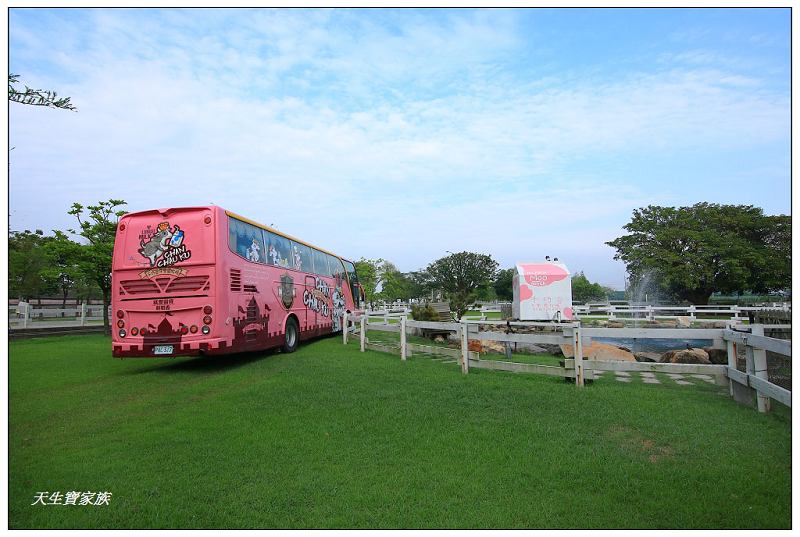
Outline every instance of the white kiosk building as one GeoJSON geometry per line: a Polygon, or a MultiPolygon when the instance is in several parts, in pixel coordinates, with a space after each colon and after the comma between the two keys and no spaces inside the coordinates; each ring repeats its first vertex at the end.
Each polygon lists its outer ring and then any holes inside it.
{"type": "Polygon", "coordinates": [[[515,266],[515,272],[513,278],[513,293],[512,314],[513,318],[522,321],[564,321],[573,319],[571,280],[571,274],[563,263],[548,260],[535,262],[518,262],[515,266]]]}

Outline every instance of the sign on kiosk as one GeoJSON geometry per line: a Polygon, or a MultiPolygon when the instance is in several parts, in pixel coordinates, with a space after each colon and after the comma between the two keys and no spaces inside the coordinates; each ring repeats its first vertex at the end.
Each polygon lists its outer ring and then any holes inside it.
{"type": "Polygon", "coordinates": [[[516,264],[513,279],[513,297],[512,314],[514,318],[523,321],[558,321],[573,320],[571,282],[570,272],[562,262],[541,261],[539,262],[520,262],[516,264]]]}

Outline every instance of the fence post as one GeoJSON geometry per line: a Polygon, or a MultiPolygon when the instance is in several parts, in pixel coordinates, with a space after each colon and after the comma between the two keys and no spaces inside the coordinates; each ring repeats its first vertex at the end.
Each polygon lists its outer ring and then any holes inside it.
{"type": "Polygon", "coordinates": [[[404,362],[407,357],[406,332],[406,316],[402,316],[400,319],[400,336],[401,358],[404,362]]]}
{"type": "Polygon", "coordinates": [[[365,343],[366,321],[366,314],[361,317],[360,323],[361,321],[360,342],[360,351],[363,352],[365,351],[365,343]]]}
{"type": "Polygon", "coordinates": [[[464,321],[460,322],[461,340],[461,365],[463,374],[468,374],[469,370],[469,356],[468,333],[468,324],[464,321]]]}
{"type": "MultiPolygon", "coordinates": [[[[762,349],[758,349],[752,348],[754,375],[764,380],[768,381],[768,377],[766,351],[762,349]]],[[[770,411],[771,406],[769,397],[762,394],[756,389],[758,412],[765,413],[770,411]]],[[[754,335],[761,336],[765,335],[763,325],[753,325],[750,332],[754,335]]]]}
{"type": "MultiPolygon", "coordinates": [[[[726,341],[727,345],[727,349],[728,367],[729,370],[737,370],[737,347],[735,341],[726,341]]],[[[730,393],[731,397],[734,397],[734,387],[735,381],[729,378],[729,385],[730,393]]]]}
{"type": "Polygon", "coordinates": [[[384,324],[389,324],[388,317],[388,309],[386,310],[384,310],[384,324]]]}
{"type": "Polygon", "coordinates": [[[580,323],[575,323],[573,326],[573,340],[574,356],[575,378],[576,385],[580,387],[584,386],[584,377],[582,349],[582,336],[580,323]]]}
{"type": "Polygon", "coordinates": [[[342,320],[342,330],[343,344],[347,345],[348,325],[348,315],[346,311],[343,313],[342,320]]]}
{"type": "Polygon", "coordinates": [[[81,306],[80,325],[81,327],[85,326],[86,320],[86,305],[85,301],[81,301],[81,306]]]}
{"type": "Polygon", "coordinates": [[[28,319],[30,308],[30,304],[26,302],[24,302],[23,304],[22,302],[23,308],[22,307],[23,324],[23,328],[27,328],[28,323],[28,319]]]}
{"type": "Polygon", "coordinates": [[[694,305],[691,305],[688,310],[690,319],[691,321],[695,321],[696,319],[695,312],[696,314],[696,309],[694,305]]]}

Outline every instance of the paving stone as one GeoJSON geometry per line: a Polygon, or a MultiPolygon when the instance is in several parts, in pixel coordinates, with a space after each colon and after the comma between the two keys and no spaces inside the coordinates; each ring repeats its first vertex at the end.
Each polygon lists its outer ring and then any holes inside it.
{"type": "Polygon", "coordinates": [[[644,383],[653,384],[660,384],[660,382],[658,379],[654,378],[645,377],[642,379],[644,383]]]}
{"type": "Polygon", "coordinates": [[[714,377],[710,375],[700,374],[693,374],[692,377],[705,381],[709,383],[715,383],[714,377]]]}
{"type": "Polygon", "coordinates": [[[675,380],[676,384],[683,385],[693,385],[693,383],[688,381],[682,380],[675,380]]]}
{"type": "Polygon", "coordinates": [[[655,373],[651,372],[642,372],[639,374],[643,377],[655,378],[655,373]]]}
{"type": "Polygon", "coordinates": [[[617,376],[616,379],[618,381],[627,383],[631,382],[631,379],[627,377],[619,376],[617,376]]]}
{"type": "Polygon", "coordinates": [[[667,376],[672,379],[675,380],[681,380],[684,378],[682,374],[680,374],[668,373],[667,376]]]}
{"type": "Polygon", "coordinates": [[[616,371],[615,374],[616,376],[621,377],[630,377],[630,373],[629,372],[621,371],[616,371]]]}

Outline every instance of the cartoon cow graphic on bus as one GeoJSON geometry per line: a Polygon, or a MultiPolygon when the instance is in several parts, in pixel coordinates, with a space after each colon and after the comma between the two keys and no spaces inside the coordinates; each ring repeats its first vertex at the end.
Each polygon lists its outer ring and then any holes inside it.
{"type": "Polygon", "coordinates": [[[170,240],[172,239],[173,235],[167,222],[163,222],[158,225],[156,233],[150,238],[148,242],[140,241],[140,246],[139,253],[150,260],[151,267],[156,265],[156,261],[169,247],[170,240]]]}
{"type": "Polygon", "coordinates": [[[161,222],[157,227],[157,231],[148,237],[144,234],[150,231],[150,227],[140,235],[140,248],[138,251],[142,256],[148,259],[151,267],[158,266],[168,266],[187,259],[191,256],[191,251],[187,249],[183,243],[184,233],[177,224],[171,228],[168,222],[161,222]],[[165,254],[164,259],[159,259],[165,254]]]}

